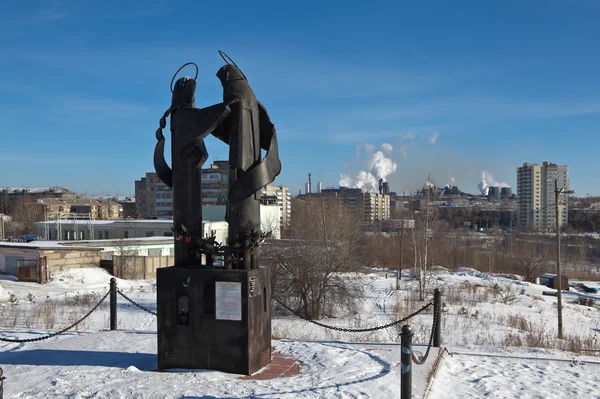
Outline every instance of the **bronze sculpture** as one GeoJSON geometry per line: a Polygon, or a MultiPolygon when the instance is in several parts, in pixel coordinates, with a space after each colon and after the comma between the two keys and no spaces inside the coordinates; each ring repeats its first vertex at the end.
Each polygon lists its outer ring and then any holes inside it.
{"type": "Polygon", "coordinates": [[[225,63],[216,74],[223,87],[223,101],[201,109],[195,107],[195,78],[185,77],[178,79],[173,90],[171,106],[160,120],[154,156],[154,165],[159,178],[173,190],[173,230],[175,234],[175,266],[157,268],[157,336],[159,369],[175,368],[212,369],[250,375],[271,362],[271,292],[268,268],[259,264],[259,245],[266,236],[260,229],[260,196],[262,187],[272,182],[281,170],[275,129],[263,105],[258,102],[243,72],[221,51],[225,63]],[[202,237],[201,167],[209,156],[203,139],[210,134],[229,145],[229,175],[226,220],[229,225],[227,246],[217,242],[214,236],[202,237]],[[162,133],[169,115],[172,141],[172,170],[164,158],[165,138],[162,133]],[[213,256],[223,256],[226,270],[213,267],[213,256]],[[261,157],[261,149],[266,151],[265,158],[261,157]]]}
{"type": "Polygon", "coordinates": [[[265,108],[256,98],[245,75],[225,53],[219,51],[225,62],[216,75],[223,86],[223,102],[199,110],[195,105],[195,78],[184,77],[177,80],[173,92],[171,107],[160,120],[160,126],[156,134],[158,142],[155,149],[154,160],[155,169],[161,180],[173,189],[173,208],[174,230],[178,239],[175,245],[175,266],[188,267],[197,267],[203,254],[208,261],[206,266],[212,266],[211,259],[216,255],[224,255],[226,269],[253,269],[258,267],[259,244],[264,235],[260,229],[260,188],[272,183],[281,170],[278,149],[276,131],[265,108]],[[228,245],[223,247],[213,239],[202,237],[201,167],[209,156],[203,140],[209,133],[229,145],[229,186],[226,217],[229,226],[228,245]],[[173,169],[169,168],[164,158],[165,137],[161,134],[169,114],[171,119],[173,169]],[[261,149],[266,151],[265,157],[261,160],[261,149]]]}

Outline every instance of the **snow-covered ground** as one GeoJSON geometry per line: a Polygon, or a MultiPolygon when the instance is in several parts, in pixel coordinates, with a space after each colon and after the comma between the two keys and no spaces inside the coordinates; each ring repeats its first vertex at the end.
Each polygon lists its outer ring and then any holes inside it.
{"type": "MultiPolygon", "coordinates": [[[[141,397],[171,398],[190,397],[223,398],[249,397],[272,398],[278,397],[399,398],[399,326],[368,333],[345,333],[321,328],[275,308],[273,320],[273,346],[277,351],[301,360],[304,364],[298,376],[266,381],[241,381],[234,375],[211,371],[156,372],[156,317],[134,307],[119,297],[118,332],[101,331],[109,328],[109,311],[107,300],[87,319],[70,332],[45,341],[22,344],[0,343],[0,364],[8,378],[5,383],[5,397],[26,398],[69,397],[122,398],[141,397]]],[[[430,397],[596,397],[600,397],[600,388],[596,382],[600,364],[600,352],[579,352],[580,349],[600,349],[600,309],[577,304],[577,296],[585,295],[600,302],[600,294],[586,294],[572,290],[563,294],[564,340],[556,340],[556,297],[542,295],[548,288],[518,280],[513,276],[490,276],[471,269],[449,272],[440,268],[429,278],[429,287],[443,289],[445,303],[442,324],[442,342],[454,356],[445,355],[431,388],[430,397]]],[[[25,338],[38,337],[67,326],[80,318],[107,292],[111,276],[101,269],[79,269],[54,274],[46,285],[0,280],[0,338],[25,338]]],[[[398,319],[422,307],[431,297],[418,301],[417,282],[404,273],[399,291],[395,290],[394,272],[378,272],[347,276],[358,280],[364,288],[356,312],[339,318],[320,320],[325,324],[355,328],[378,326],[398,319]]],[[[155,280],[117,280],[118,286],[129,297],[152,310],[156,308],[155,280]]],[[[418,350],[428,341],[433,314],[428,310],[410,320],[418,350]]],[[[424,392],[426,378],[436,357],[432,355],[427,366],[414,366],[414,393],[424,392]]]]}
{"type": "MultiPolygon", "coordinates": [[[[274,348],[284,355],[291,355],[303,363],[301,373],[295,376],[261,381],[239,379],[239,375],[203,370],[179,370],[164,372],[156,372],[156,335],[149,332],[109,331],[63,336],[54,340],[6,349],[0,356],[0,361],[8,378],[5,383],[5,398],[135,398],[364,398],[398,398],[400,390],[400,349],[398,345],[371,344],[352,344],[340,342],[327,342],[274,340],[274,348]]],[[[419,396],[424,392],[425,380],[434,359],[432,355],[428,365],[421,366],[423,372],[415,372],[413,387],[419,396]]]]}
{"type": "Polygon", "coordinates": [[[523,348],[518,348],[508,351],[464,351],[444,357],[438,372],[433,381],[430,393],[430,399],[466,398],[600,398],[600,359],[596,357],[571,356],[567,353],[523,348]]]}

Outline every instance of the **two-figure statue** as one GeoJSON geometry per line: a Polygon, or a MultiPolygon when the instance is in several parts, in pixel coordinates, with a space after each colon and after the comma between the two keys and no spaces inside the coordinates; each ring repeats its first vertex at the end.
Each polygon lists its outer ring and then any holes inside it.
{"type": "Polygon", "coordinates": [[[254,269],[258,267],[259,243],[264,237],[260,227],[260,203],[261,189],[274,181],[281,171],[281,163],[279,159],[276,131],[265,108],[256,98],[244,74],[223,52],[219,51],[225,62],[216,75],[223,86],[223,102],[204,108],[196,108],[195,103],[196,78],[183,77],[178,79],[174,87],[171,80],[172,101],[171,106],[160,120],[160,126],[156,133],[157,141],[154,156],[154,165],[159,178],[173,190],[173,218],[175,237],[175,267],[200,267],[203,255],[207,261],[206,266],[212,266],[212,259],[217,255],[224,255],[226,269],[254,269]],[[222,247],[212,238],[202,237],[202,216],[201,167],[209,156],[203,139],[210,134],[229,145],[229,161],[228,194],[225,218],[229,226],[227,246],[222,247]],[[169,115],[171,119],[172,170],[168,165],[164,156],[165,138],[162,133],[169,115]],[[261,158],[261,149],[266,151],[265,157],[261,158]]]}

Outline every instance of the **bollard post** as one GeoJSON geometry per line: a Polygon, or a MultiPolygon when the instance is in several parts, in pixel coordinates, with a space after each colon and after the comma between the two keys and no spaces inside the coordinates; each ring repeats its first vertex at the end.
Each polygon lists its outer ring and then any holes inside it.
{"type": "Polygon", "coordinates": [[[401,399],[412,399],[412,339],[413,335],[411,327],[407,325],[402,326],[401,341],[401,399]]]}
{"type": "Polygon", "coordinates": [[[6,377],[3,376],[3,371],[1,367],[0,369],[0,399],[3,399],[3,390],[4,386],[3,384],[6,377]]]}
{"type": "Polygon", "coordinates": [[[110,281],[110,330],[117,330],[117,293],[116,280],[113,276],[110,281]]]}
{"type": "Polygon", "coordinates": [[[433,343],[433,347],[441,347],[441,320],[442,314],[441,309],[442,305],[441,298],[442,294],[439,288],[435,288],[434,293],[434,319],[435,323],[434,332],[433,343]]]}

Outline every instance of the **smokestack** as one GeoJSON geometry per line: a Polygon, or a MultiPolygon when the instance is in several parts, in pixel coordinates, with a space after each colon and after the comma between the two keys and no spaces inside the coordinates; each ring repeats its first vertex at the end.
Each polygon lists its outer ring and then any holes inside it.
{"type": "Polygon", "coordinates": [[[389,195],[389,182],[384,182],[383,185],[383,194],[388,195],[389,195]]]}
{"type": "Polygon", "coordinates": [[[309,183],[305,183],[305,194],[309,194],[309,183]]]}
{"type": "Polygon", "coordinates": [[[381,177],[378,182],[379,182],[379,193],[382,194],[383,194],[383,180],[381,177]]]}
{"type": "Polygon", "coordinates": [[[312,193],[312,186],[311,177],[311,173],[309,173],[308,176],[308,193],[312,193]]]}
{"type": "Polygon", "coordinates": [[[318,182],[317,187],[317,192],[320,193],[322,192],[322,183],[320,182],[318,182]]]}

